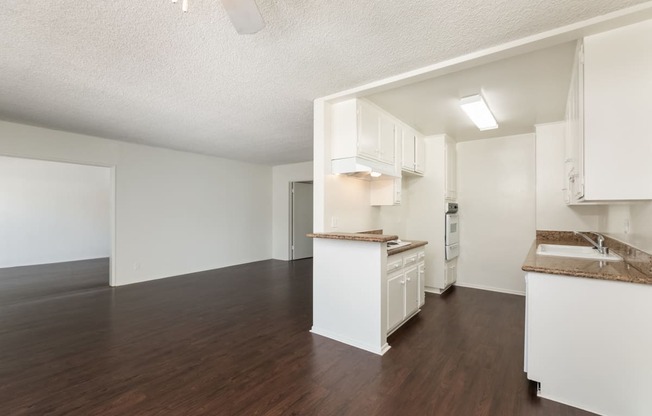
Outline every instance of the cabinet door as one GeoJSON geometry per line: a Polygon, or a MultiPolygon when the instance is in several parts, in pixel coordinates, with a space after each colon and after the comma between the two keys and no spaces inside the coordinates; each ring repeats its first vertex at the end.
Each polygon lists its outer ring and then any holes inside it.
{"type": "Polygon", "coordinates": [[[416,267],[405,270],[405,316],[408,316],[412,314],[418,309],[419,305],[419,291],[418,268],[416,267]]]}
{"type": "Polygon", "coordinates": [[[401,201],[401,189],[402,185],[401,178],[395,178],[391,179],[384,179],[374,180],[370,182],[370,205],[375,206],[383,206],[400,205],[401,201]]]}
{"type": "Polygon", "coordinates": [[[422,174],[425,172],[425,142],[424,137],[420,134],[416,134],[414,139],[415,169],[414,167],[415,172],[422,174]]]}
{"type": "Polygon", "coordinates": [[[388,331],[392,329],[402,322],[405,316],[405,280],[403,272],[398,273],[390,276],[387,281],[387,329],[388,331]]]}
{"type": "Polygon", "coordinates": [[[447,137],[445,141],[445,198],[448,200],[455,200],[457,197],[456,187],[457,181],[456,150],[456,142],[453,140],[447,137]]]}
{"type": "Polygon", "coordinates": [[[584,194],[584,172],[583,139],[584,135],[583,126],[583,64],[582,60],[583,50],[583,44],[580,42],[577,47],[575,59],[572,71],[566,110],[565,165],[565,177],[568,181],[565,185],[567,203],[572,204],[577,202],[583,198],[584,194]]]}
{"type": "Polygon", "coordinates": [[[405,125],[402,130],[402,161],[401,166],[403,170],[414,171],[415,167],[415,132],[405,125]]]}
{"type": "Polygon", "coordinates": [[[420,263],[418,266],[418,270],[419,290],[419,307],[423,306],[425,303],[425,263],[420,263]]]}
{"type": "Polygon", "coordinates": [[[380,115],[379,122],[379,130],[380,160],[386,163],[393,164],[395,163],[396,146],[396,126],[394,121],[384,115],[380,115]]]}
{"type": "Polygon", "coordinates": [[[652,187],[650,179],[652,175],[652,125],[649,120],[652,113],[652,54],[649,49],[652,42],[652,19],[584,38],[584,195],[586,200],[623,200],[652,199],[652,187]]]}
{"type": "Polygon", "coordinates": [[[456,259],[446,262],[444,277],[444,281],[445,287],[446,287],[456,282],[457,278],[456,267],[457,260],[456,262],[456,259]]]}
{"type": "Polygon", "coordinates": [[[357,151],[358,155],[374,159],[378,159],[379,149],[379,119],[380,113],[374,108],[363,101],[358,101],[358,136],[357,151]]]}

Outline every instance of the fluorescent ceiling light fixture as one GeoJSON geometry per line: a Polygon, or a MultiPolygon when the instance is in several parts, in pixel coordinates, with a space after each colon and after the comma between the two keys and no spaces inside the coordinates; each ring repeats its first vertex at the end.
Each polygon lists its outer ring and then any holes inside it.
{"type": "Polygon", "coordinates": [[[372,171],[371,173],[370,171],[370,176],[376,178],[381,176],[382,174],[380,172],[372,171]]]}
{"type": "Polygon", "coordinates": [[[459,105],[471,120],[481,131],[499,128],[497,122],[486,103],[480,94],[462,98],[459,105]]]}

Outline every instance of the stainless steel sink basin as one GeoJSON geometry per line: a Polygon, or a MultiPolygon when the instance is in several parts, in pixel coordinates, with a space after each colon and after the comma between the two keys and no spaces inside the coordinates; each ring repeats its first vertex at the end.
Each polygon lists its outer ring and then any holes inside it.
{"type": "Polygon", "coordinates": [[[600,254],[594,247],[583,246],[561,245],[549,244],[539,244],[536,252],[538,255],[551,256],[566,257],[616,262],[624,260],[619,256],[613,253],[605,254],[600,254]]]}

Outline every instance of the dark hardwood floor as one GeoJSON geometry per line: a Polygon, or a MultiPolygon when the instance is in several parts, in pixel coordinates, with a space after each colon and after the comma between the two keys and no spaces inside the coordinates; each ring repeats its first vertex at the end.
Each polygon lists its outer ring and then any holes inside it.
{"type": "MultiPolygon", "coordinates": [[[[524,297],[458,288],[442,297],[429,295],[421,314],[390,337],[391,349],[383,358],[310,333],[312,285],[311,259],[292,262],[267,261],[117,288],[101,287],[27,298],[0,304],[0,415],[11,415],[489,415],[589,415],[579,410],[534,397],[523,371],[523,329],[524,297]]],[[[6,289],[0,282],[0,294],[6,289]]]]}
{"type": "Polygon", "coordinates": [[[13,303],[18,303],[45,297],[60,295],[67,295],[73,292],[109,286],[109,258],[94,259],[41,265],[6,268],[0,268],[0,305],[4,306],[13,303]]]}

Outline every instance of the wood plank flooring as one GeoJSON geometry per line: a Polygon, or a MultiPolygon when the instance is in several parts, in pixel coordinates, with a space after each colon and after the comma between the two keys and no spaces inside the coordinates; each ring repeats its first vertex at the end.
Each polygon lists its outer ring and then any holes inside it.
{"type": "MultiPolygon", "coordinates": [[[[429,295],[421,313],[390,337],[391,349],[383,358],[310,333],[312,310],[312,260],[285,262],[271,260],[117,288],[100,287],[63,294],[56,290],[49,296],[28,297],[12,302],[0,302],[0,415],[440,415],[589,415],[579,410],[535,397],[522,369],[524,297],[459,288],[441,297],[429,295]]],[[[0,294],[5,290],[0,279],[0,294]]]]}
{"type": "Polygon", "coordinates": [[[109,258],[100,258],[95,259],[39,265],[5,268],[0,268],[0,305],[6,305],[10,303],[18,303],[59,294],[66,295],[77,291],[100,288],[109,286],[109,258]]]}

